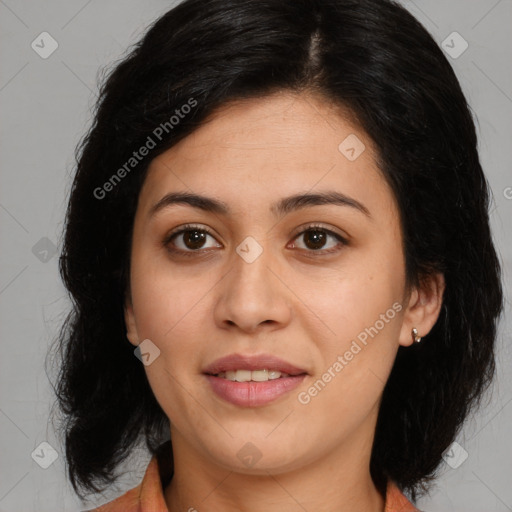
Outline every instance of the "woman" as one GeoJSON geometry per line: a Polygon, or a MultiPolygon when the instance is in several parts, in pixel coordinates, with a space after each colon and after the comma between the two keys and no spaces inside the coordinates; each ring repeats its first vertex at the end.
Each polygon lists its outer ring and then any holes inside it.
{"type": "Polygon", "coordinates": [[[126,59],[117,66],[103,86],[93,127],[82,144],[68,210],[60,273],[75,303],[61,334],[63,364],[57,392],[63,412],[69,477],[77,492],[100,491],[116,480],[116,469],[142,438],[153,455],[140,485],[97,510],[112,511],[245,510],[406,511],[431,480],[444,452],[493,376],[495,334],[502,303],[499,266],[488,225],[488,189],[478,158],[473,120],[454,72],[430,35],[406,10],[391,1],[373,0],[186,0],[158,20],[126,59]]]}

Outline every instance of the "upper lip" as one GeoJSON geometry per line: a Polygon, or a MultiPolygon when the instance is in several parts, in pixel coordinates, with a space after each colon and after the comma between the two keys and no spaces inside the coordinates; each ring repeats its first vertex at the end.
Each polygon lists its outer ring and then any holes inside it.
{"type": "Polygon", "coordinates": [[[307,373],[307,371],[297,367],[279,358],[269,354],[253,355],[244,355],[235,353],[218,359],[204,368],[203,373],[207,374],[214,375],[227,371],[242,370],[261,370],[265,369],[273,371],[279,371],[293,376],[307,373]]]}

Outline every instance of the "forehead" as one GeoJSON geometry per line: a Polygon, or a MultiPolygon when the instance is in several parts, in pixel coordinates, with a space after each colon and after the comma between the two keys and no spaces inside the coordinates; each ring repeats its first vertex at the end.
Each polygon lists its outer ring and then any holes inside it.
{"type": "Polygon", "coordinates": [[[343,109],[317,96],[281,92],[261,98],[253,98],[230,103],[217,110],[195,131],[155,159],[150,165],[140,198],[140,207],[147,210],[167,192],[177,190],[216,196],[233,205],[233,211],[250,207],[258,209],[264,204],[273,203],[280,197],[309,191],[335,189],[346,195],[357,196],[363,202],[373,194],[385,194],[389,203],[391,193],[377,165],[375,146],[364,131],[353,122],[343,109]]]}

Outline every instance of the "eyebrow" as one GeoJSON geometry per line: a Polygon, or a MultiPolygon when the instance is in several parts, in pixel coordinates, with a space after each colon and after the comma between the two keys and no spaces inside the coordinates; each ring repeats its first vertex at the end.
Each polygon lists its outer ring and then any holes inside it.
{"type": "MultiPolygon", "coordinates": [[[[275,216],[283,216],[293,211],[313,206],[322,205],[333,205],[350,207],[362,213],[371,219],[370,211],[360,202],[344,194],[334,191],[327,191],[325,192],[297,194],[283,198],[271,205],[270,210],[275,216]]],[[[158,212],[171,206],[177,204],[187,205],[208,212],[224,215],[230,215],[230,209],[228,205],[220,200],[192,193],[184,192],[172,192],[164,196],[155,204],[151,207],[148,216],[152,217],[158,212]]]]}

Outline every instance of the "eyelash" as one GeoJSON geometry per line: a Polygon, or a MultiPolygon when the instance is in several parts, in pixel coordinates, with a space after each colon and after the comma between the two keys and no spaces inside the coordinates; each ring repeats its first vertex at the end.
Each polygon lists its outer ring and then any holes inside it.
{"type": "MultiPolygon", "coordinates": [[[[201,252],[201,249],[184,251],[180,249],[171,248],[170,243],[172,239],[180,235],[189,231],[197,231],[206,233],[212,237],[215,238],[212,232],[207,228],[199,225],[187,224],[168,234],[163,240],[163,244],[170,253],[191,257],[196,256],[201,252]]],[[[344,246],[349,244],[347,240],[339,234],[320,225],[316,224],[309,224],[292,238],[295,240],[309,231],[320,231],[335,238],[344,246]]],[[[312,250],[302,249],[300,250],[319,255],[325,255],[334,253],[340,251],[342,248],[332,248],[327,250],[312,250]]],[[[211,252],[208,249],[202,252],[211,252]]]]}

